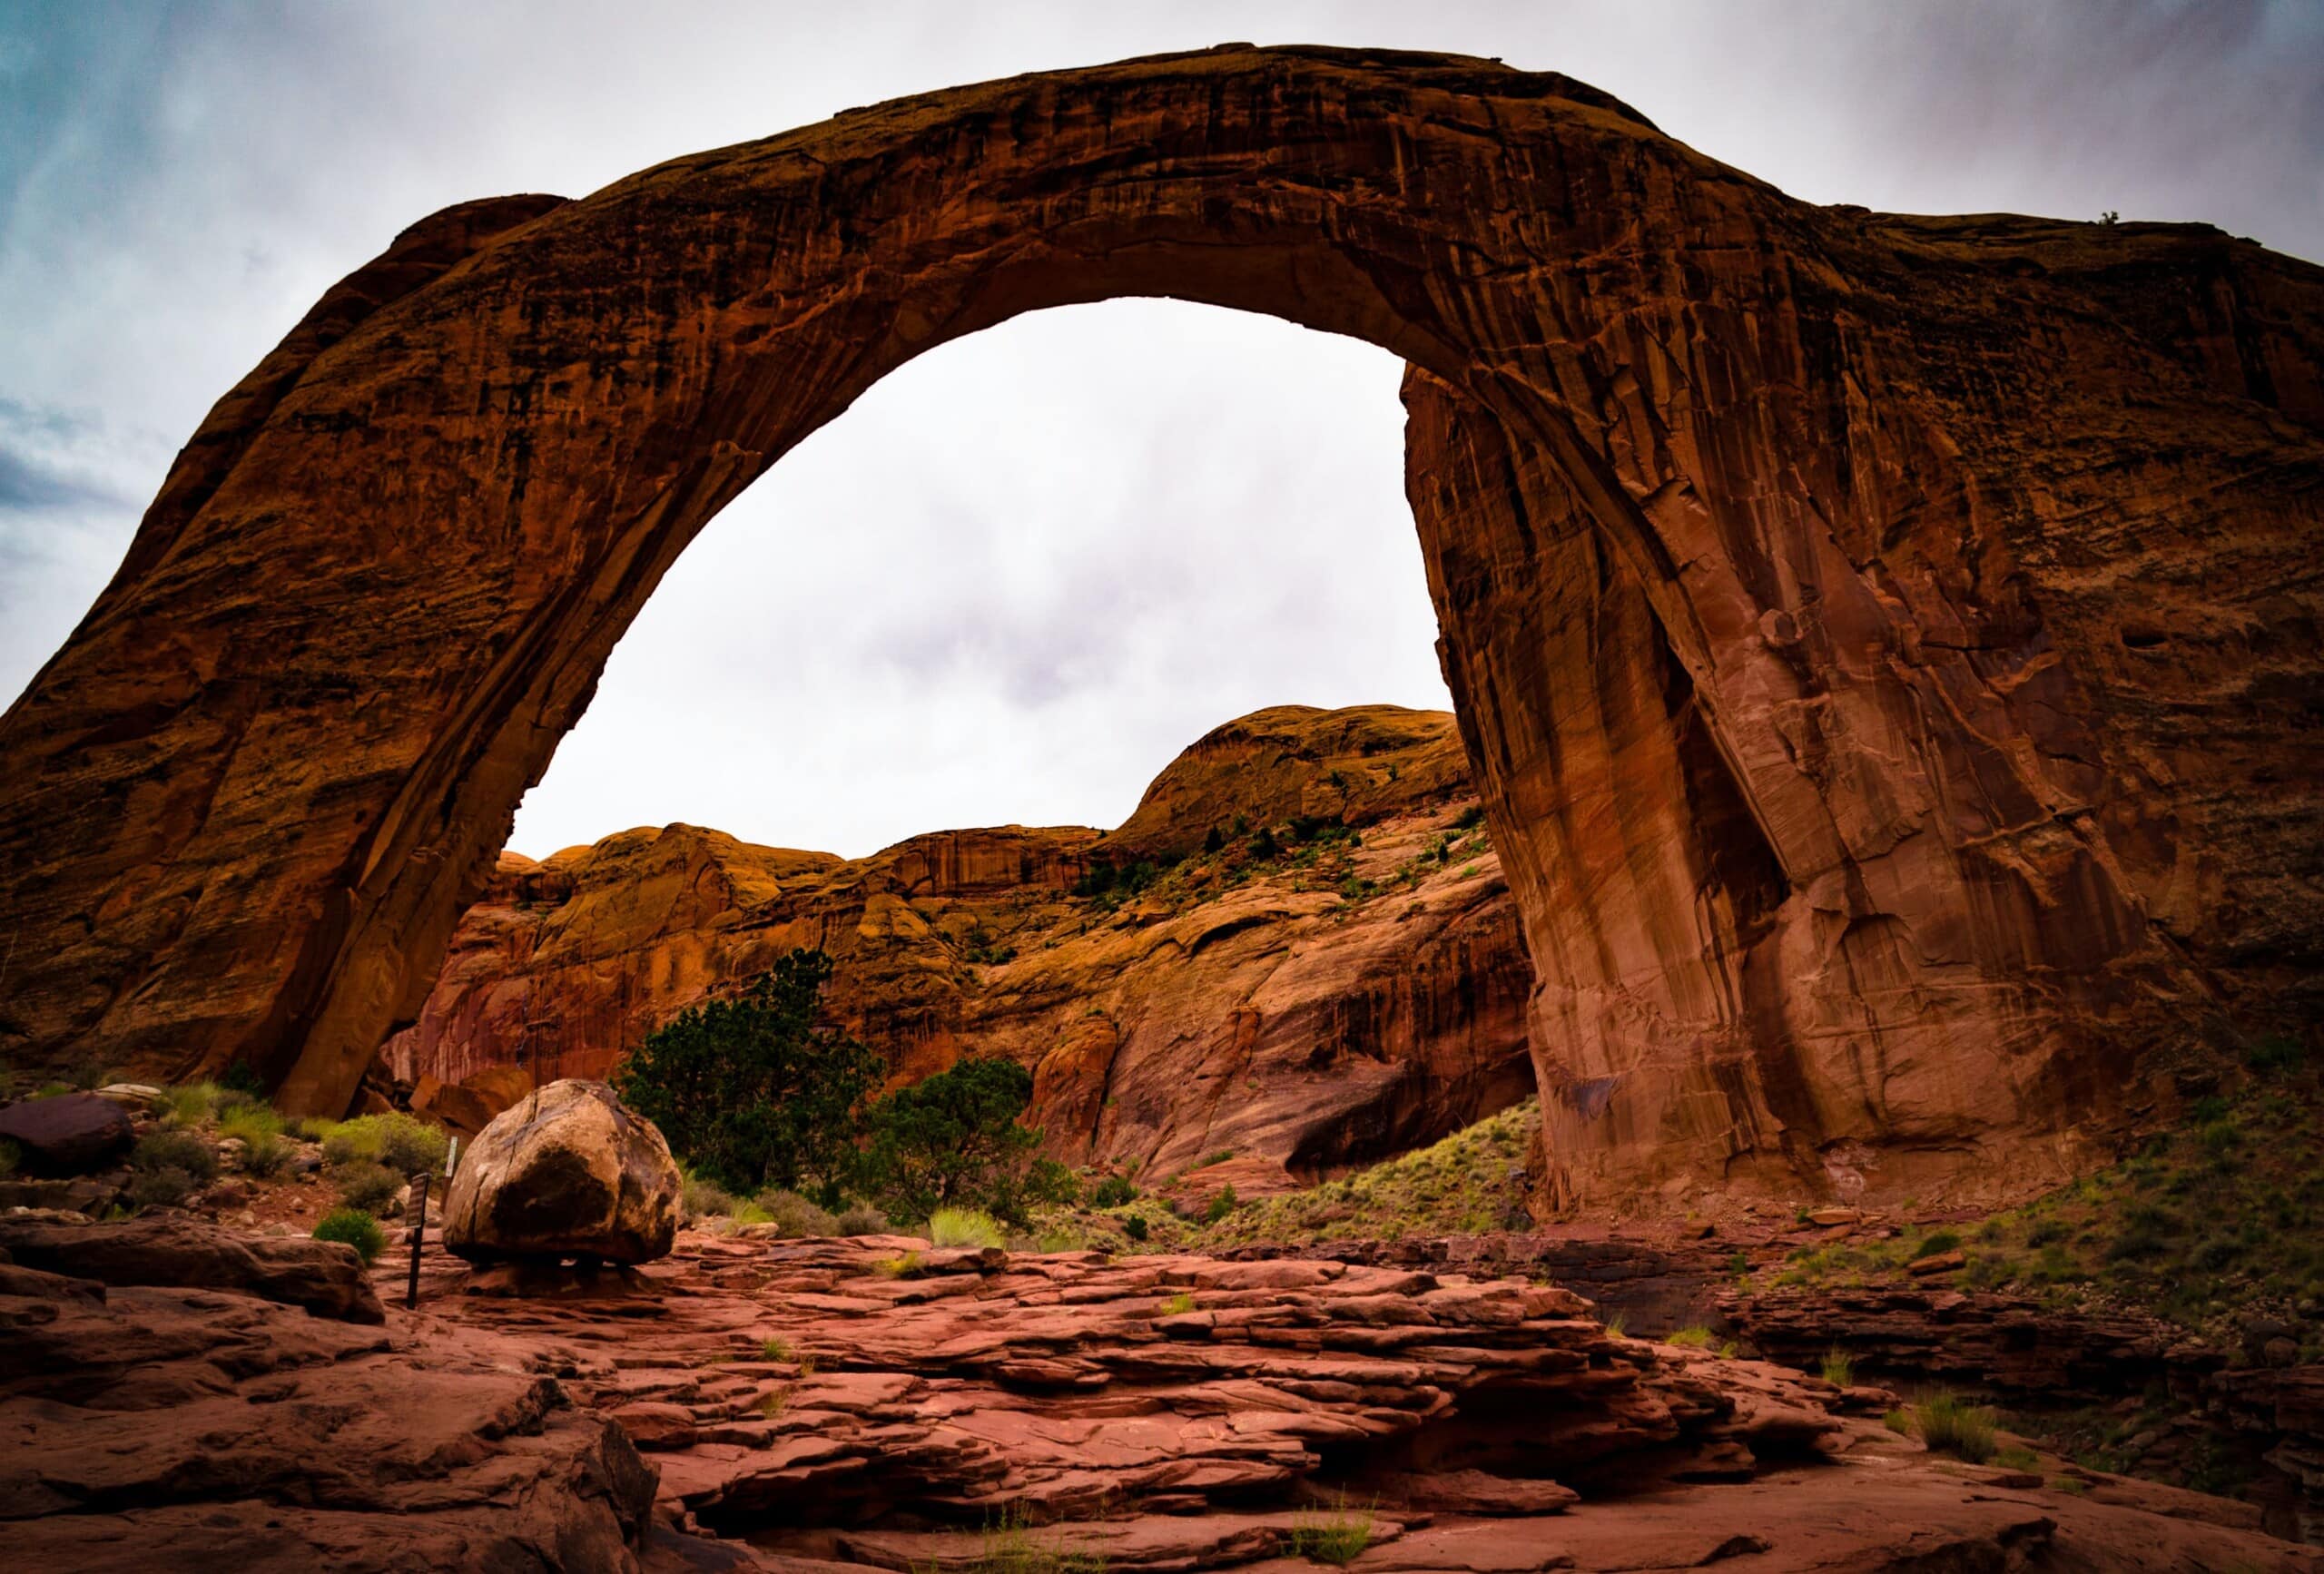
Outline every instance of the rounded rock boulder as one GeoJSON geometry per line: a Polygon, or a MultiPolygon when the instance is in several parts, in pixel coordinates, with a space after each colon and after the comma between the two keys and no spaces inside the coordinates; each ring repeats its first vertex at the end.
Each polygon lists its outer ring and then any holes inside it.
{"type": "Polygon", "coordinates": [[[444,1243],[448,1250],[473,1262],[586,1260],[635,1264],[658,1258],[670,1251],[678,1219],[682,1176],[664,1138],[654,1124],[628,1110],[605,1083],[568,1078],[542,1087],[492,1119],[460,1157],[444,1205],[444,1243]]]}
{"type": "Polygon", "coordinates": [[[117,1105],[94,1093],[76,1092],[26,1100],[0,1111],[0,1136],[18,1146],[25,1169],[35,1175],[60,1177],[81,1176],[104,1167],[119,1158],[132,1145],[134,1132],[128,1117],[117,1105]]]}

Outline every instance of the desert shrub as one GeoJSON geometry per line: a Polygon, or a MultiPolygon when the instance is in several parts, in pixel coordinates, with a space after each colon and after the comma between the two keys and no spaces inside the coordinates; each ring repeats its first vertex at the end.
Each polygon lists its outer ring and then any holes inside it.
{"type": "Polygon", "coordinates": [[[172,1124],[183,1126],[198,1124],[211,1117],[222,1093],[222,1089],[214,1083],[204,1081],[188,1085],[163,1089],[161,1108],[164,1118],[172,1124]]]}
{"type": "Polygon", "coordinates": [[[1933,1451],[1949,1452],[1970,1463],[1983,1464],[1992,1458],[1995,1451],[1994,1417],[1990,1411],[1965,1402],[1949,1391],[1937,1390],[1919,1400],[1915,1408],[1918,1430],[1925,1446],[1933,1451]]]}
{"type": "Polygon", "coordinates": [[[1960,1235],[1953,1230],[1940,1229],[1925,1237],[1915,1246],[1911,1255],[1914,1261],[1948,1252],[1958,1248],[1962,1243],[1960,1235]]]}
{"type": "Polygon", "coordinates": [[[1225,1219],[1239,1206],[1239,1200],[1232,1185],[1226,1185],[1212,1198],[1204,1214],[1206,1224],[1215,1224],[1225,1219]]]}
{"type": "Polygon", "coordinates": [[[1694,1349],[1706,1349],[1711,1346],[1713,1335],[1709,1327],[1695,1325],[1680,1329],[1669,1335],[1664,1342],[1673,1346],[1694,1349]]]}
{"type": "Polygon", "coordinates": [[[1037,1251],[1046,1254],[1068,1253],[1082,1250],[1086,1244],[1085,1237],[1077,1230],[1063,1225],[1043,1231],[1035,1237],[1034,1246],[1037,1251]]]}
{"type": "Polygon", "coordinates": [[[273,1176],[288,1166],[293,1154],[282,1136],[283,1123],[271,1108],[262,1105],[241,1105],[222,1117],[218,1136],[241,1141],[245,1147],[243,1165],[248,1173],[263,1176],[273,1176]]]}
{"type": "Polygon", "coordinates": [[[1128,1177],[1110,1175],[1099,1180],[1089,1195],[1092,1206],[1102,1209],[1122,1206],[1135,1200],[1137,1194],[1128,1177]]]}
{"type": "Polygon", "coordinates": [[[133,1178],[129,1189],[130,1201],[139,1208],[175,1205],[197,1190],[201,1182],[189,1172],[173,1165],[165,1165],[152,1168],[141,1168],[133,1178]]]}
{"type": "Polygon", "coordinates": [[[2040,1467],[2040,1458],[2035,1452],[2022,1446],[2013,1446],[1997,1450],[1993,1462],[2014,1471],[2034,1471],[2040,1467]]]}
{"type": "Polygon", "coordinates": [[[1852,1358],[1841,1348],[1835,1346],[1827,1352],[1822,1361],[1820,1373],[1823,1380],[1836,1387],[1846,1388],[1854,1386],[1855,1372],[1852,1358]]]}
{"type": "Polygon", "coordinates": [[[934,1210],[929,1217],[928,1235],[935,1246],[946,1248],[997,1248],[1004,1244],[1004,1233],[999,1222],[987,1215],[974,1210],[947,1207],[934,1210]]]}
{"type": "Polygon", "coordinates": [[[842,1210],[834,1218],[834,1233],[842,1236],[855,1236],[887,1234],[891,1224],[884,1214],[867,1204],[855,1203],[842,1210]]]}
{"type": "Polygon", "coordinates": [[[180,1171],[197,1182],[208,1182],[218,1174],[218,1160],[212,1142],[195,1131],[164,1128],[150,1132],[138,1140],[133,1151],[132,1165],[142,1173],[153,1173],[170,1167],[180,1171]]]}
{"type": "Polygon", "coordinates": [[[1143,1215],[1130,1215],[1124,1217],[1121,1222],[1123,1230],[1128,1238],[1135,1242],[1143,1242],[1147,1239],[1150,1232],[1147,1220],[1143,1215]]]}
{"type": "Polygon", "coordinates": [[[1178,1293],[1166,1298],[1157,1305],[1157,1316],[1177,1316],[1190,1313],[1196,1309],[1195,1296],[1187,1293],[1178,1293]]]}
{"type": "Polygon", "coordinates": [[[682,1169],[682,1204],[684,1213],[691,1218],[731,1215],[736,1201],[725,1189],[689,1169],[682,1169]]]}
{"type": "Polygon", "coordinates": [[[360,1159],[334,1166],[328,1176],[346,1208],[376,1215],[389,1205],[408,1183],[406,1176],[374,1160],[360,1159]]]}
{"type": "Polygon", "coordinates": [[[448,1149],[448,1134],[402,1111],[361,1117],[337,1124],[323,1141],[325,1161],[337,1167],[366,1162],[382,1166],[406,1177],[420,1172],[440,1173],[448,1149]]]}
{"type": "Polygon", "coordinates": [[[2263,1077],[2288,1075],[2299,1071],[2305,1063],[2305,1048],[2299,1040],[2283,1034],[2259,1038],[2246,1051],[2246,1063],[2254,1073],[2263,1077]]]}
{"type": "Polygon", "coordinates": [[[381,1225],[370,1212],[356,1207],[342,1207],[325,1215],[313,1230],[313,1239],[343,1243],[352,1247],[366,1264],[373,1263],[386,1244],[381,1225]]]}
{"type": "Polygon", "coordinates": [[[672,1146],[710,1178],[736,1190],[797,1189],[809,1182],[833,1191],[852,1159],[858,1129],[856,1108],[883,1069],[872,1050],[842,1032],[816,1026],[822,992],[833,967],[826,954],[802,949],[781,959],[738,997],[693,1006],[648,1036],[625,1061],[615,1079],[624,1101],[659,1127],[672,1146]]]}
{"type": "Polygon", "coordinates": [[[762,1194],[754,1200],[786,1237],[833,1236],[840,1234],[834,1215],[796,1191],[772,1189],[762,1194]]]}
{"type": "Polygon", "coordinates": [[[788,1342],[779,1337],[771,1336],[763,1340],[760,1350],[761,1358],[769,1362],[788,1363],[793,1358],[793,1351],[788,1342]]]}
{"type": "Polygon", "coordinates": [[[872,1266],[875,1273],[883,1277],[894,1278],[909,1276],[918,1272],[921,1265],[921,1254],[917,1252],[909,1252],[874,1263],[872,1266]]]}
{"type": "Polygon", "coordinates": [[[963,1060],[946,1071],[879,1099],[867,1115],[869,1136],[859,1166],[863,1189],[892,1217],[925,1217],[947,1206],[979,1206],[1012,1223],[1022,1224],[1030,1206],[1070,1194],[1072,1176],[1057,1161],[1034,1158],[1040,1135],[1017,1120],[1031,1101],[1031,1073],[1010,1060],[980,1058],[963,1060]]]}
{"type": "Polygon", "coordinates": [[[1888,1431],[1900,1435],[1907,1434],[1910,1430],[1910,1417],[1907,1412],[1901,1408],[1892,1408],[1883,1414],[1883,1424],[1888,1431]]]}
{"type": "Polygon", "coordinates": [[[1287,1549],[1294,1555],[1318,1563],[1341,1567],[1351,1563],[1369,1547],[1373,1531],[1373,1515],[1367,1510],[1348,1509],[1344,1498],[1334,1508],[1295,1513],[1287,1549]]]}

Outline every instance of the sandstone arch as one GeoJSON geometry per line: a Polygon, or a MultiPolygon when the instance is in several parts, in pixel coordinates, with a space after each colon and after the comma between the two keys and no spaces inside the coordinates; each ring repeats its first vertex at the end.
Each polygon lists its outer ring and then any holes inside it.
{"type": "Polygon", "coordinates": [[[1612,1199],[1642,1185],[2023,1189],[2073,1163],[2072,1142],[2167,1103],[2189,1021],[2311,982],[2319,932],[2316,621],[2324,299],[2317,271],[2197,227],[1910,219],[1805,205],[1672,142],[1614,100],[1568,79],[1453,57],[1239,46],[931,93],[657,167],[580,201],[512,197],[438,213],[330,292],[195,434],[90,616],[0,725],[0,884],[12,931],[0,1042],[15,1064],[95,1059],[173,1071],[249,1058],[297,1110],[342,1104],[375,1044],[423,995],[451,924],[633,614],[698,526],[786,449],[918,350],[1037,308],[1139,292],[1215,301],[1370,339],[1409,360],[1410,479],[1453,684],[1541,979],[1533,1011],[1558,1193],[1612,1199]]]}

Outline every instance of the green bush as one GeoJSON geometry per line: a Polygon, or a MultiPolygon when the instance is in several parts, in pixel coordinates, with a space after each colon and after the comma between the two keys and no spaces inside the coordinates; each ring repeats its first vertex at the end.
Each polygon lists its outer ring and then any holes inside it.
{"type": "Polygon", "coordinates": [[[1938,1229],[1921,1240],[1915,1247],[1911,1254],[1913,1260],[1918,1260],[1935,1255],[1956,1249],[1962,1244],[1960,1235],[1951,1229],[1938,1229]]]}
{"type": "Polygon", "coordinates": [[[759,1195],[755,1201],[785,1237],[821,1237],[840,1235],[834,1216],[801,1194],[789,1190],[771,1189],[759,1195]]]}
{"type": "Polygon", "coordinates": [[[1950,1452],[1968,1462],[1981,1465],[1992,1458],[1995,1451],[1995,1421],[1992,1412],[1965,1402],[1949,1391],[1938,1390],[1922,1398],[1914,1408],[1922,1441],[1930,1451],[1950,1452]]]}
{"type": "Polygon", "coordinates": [[[224,1091],[216,1084],[204,1081],[162,1090],[162,1109],[164,1118],[174,1125],[184,1126],[197,1124],[212,1116],[224,1091]]]}
{"type": "Polygon", "coordinates": [[[692,1218],[730,1215],[734,1210],[735,1199],[721,1186],[688,1170],[682,1170],[682,1204],[684,1213],[692,1218]]]}
{"type": "Polygon", "coordinates": [[[279,1173],[290,1164],[293,1153],[282,1136],[283,1122],[270,1107],[260,1105],[237,1107],[221,1118],[218,1136],[244,1143],[243,1166],[249,1173],[266,1177],[279,1173]]]}
{"type": "Polygon", "coordinates": [[[335,1166],[328,1176],[347,1208],[375,1215],[388,1206],[408,1183],[406,1176],[376,1161],[358,1160],[335,1166]]]}
{"type": "Polygon", "coordinates": [[[129,1189],[130,1201],[139,1208],[175,1205],[197,1190],[201,1183],[194,1176],[172,1164],[152,1168],[141,1168],[133,1178],[129,1189]]]}
{"type": "Polygon", "coordinates": [[[842,1032],[817,1027],[821,993],[833,965],[824,953],[801,949],[789,953],[736,999],[711,1001],[689,1008],[653,1033],[627,1058],[614,1080],[629,1107],[655,1124],[672,1146],[707,1177],[738,1192],[817,1184],[834,1195],[854,1155],[858,1104],[875,1085],[884,1067],[871,1048],[842,1032]]]}
{"type": "Polygon", "coordinates": [[[1030,1207],[1069,1193],[1073,1177],[1060,1164],[1034,1157],[1040,1134],[1018,1123],[1032,1095],[1032,1075],[1010,1060],[980,1058],[963,1060],[946,1071],[879,1099],[866,1117],[870,1135],[859,1165],[862,1186],[892,1217],[926,1217],[943,1206],[980,1206],[1012,1223],[1024,1224],[1030,1207]]]}
{"type": "Polygon", "coordinates": [[[425,1171],[433,1174],[441,1173],[448,1147],[448,1133],[403,1112],[396,1111],[339,1122],[322,1142],[326,1162],[336,1166],[365,1162],[381,1165],[405,1177],[425,1171]]]}
{"type": "Polygon", "coordinates": [[[1145,1242],[1149,1236],[1149,1224],[1143,1215],[1130,1215],[1124,1217],[1121,1222],[1125,1235],[1133,1242],[1145,1242]]]}
{"type": "Polygon", "coordinates": [[[219,1161],[212,1140],[192,1130],[163,1127],[139,1138],[133,1151],[132,1165],[142,1173],[155,1173],[164,1169],[177,1169],[196,1182],[205,1183],[216,1177],[219,1161]]]}
{"type": "Polygon", "coordinates": [[[1206,1224],[1216,1224],[1225,1219],[1239,1206],[1239,1200],[1232,1184],[1224,1186],[1211,1200],[1205,1211],[1204,1219],[1206,1224]]]}
{"type": "Polygon", "coordinates": [[[385,1237],[381,1226],[370,1212],[357,1207],[343,1207],[333,1211],[317,1224],[312,1238],[351,1245],[367,1266],[375,1260],[385,1246],[385,1237]]]}
{"type": "Polygon", "coordinates": [[[1109,1175],[1099,1181],[1090,1195],[1090,1202],[1095,1208],[1103,1209],[1123,1206],[1135,1200],[1137,1193],[1127,1176],[1109,1175]]]}
{"type": "Polygon", "coordinates": [[[834,1219],[834,1233],[842,1236],[859,1236],[888,1234],[891,1228],[890,1221],[880,1210],[866,1204],[858,1203],[850,1205],[841,1211],[834,1219]]]}
{"type": "Polygon", "coordinates": [[[929,1218],[929,1236],[934,1246],[947,1248],[998,1248],[1004,1244],[1005,1235],[1000,1223],[990,1215],[974,1210],[947,1207],[934,1210],[929,1218]]]}
{"type": "Polygon", "coordinates": [[[2274,1035],[2256,1040],[2246,1051],[2246,1063],[2255,1074],[2264,1077],[2286,1076],[2299,1072],[2306,1062],[2305,1048],[2299,1039],[2284,1035],[2274,1035]]]}

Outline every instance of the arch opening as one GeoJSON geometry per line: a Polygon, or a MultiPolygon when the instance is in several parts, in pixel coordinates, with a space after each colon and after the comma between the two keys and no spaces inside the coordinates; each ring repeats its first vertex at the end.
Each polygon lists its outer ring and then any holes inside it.
{"type": "Polygon", "coordinates": [[[1726,1187],[1940,1195],[1988,1154],[2013,1158],[2005,1190],[2039,1188],[2142,1097],[2171,999],[2211,998],[2253,921],[2324,931],[2324,912],[2281,901],[2186,905],[2187,869],[2237,890],[2306,857],[2280,747],[2229,753],[2175,782],[2144,772],[2203,736],[2270,737],[2257,688],[2151,699],[2161,678],[2121,652],[2119,583],[2075,573],[2056,533],[2093,510],[2058,477],[2100,474],[2072,411],[2132,382],[2158,392],[2114,416],[2101,448],[2176,454],[2200,519],[2126,490],[2102,502],[2123,539],[2164,545],[2219,627],[2290,627],[2253,586],[2299,582],[2319,394],[2291,345],[2315,312],[2205,325],[2108,296],[2224,270],[2250,286],[2204,299],[2308,301],[2315,280],[2251,247],[2135,225],[2102,238],[2029,220],[1964,227],[1810,207],[1699,155],[1582,84],[1452,56],[1238,46],[938,93],[651,169],[585,199],[501,198],[436,214],[330,294],[195,434],[105,595],[0,725],[0,880],[21,933],[5,1036],[14,1059],[265,1067],[290,1108],[329,1113],[428,982],[454,921],[625,630],[701,526],[777,460],[913,355],[1035,310],[1133,295],[1249,310],[1372,343],[1406,360],[1407,476],[1451,685],[1539,977],[1531,1008],[1558,1199],[1726,1187]],[[2076,355],[2038,355],[2029,324],[2072,321],[2076,355]],[[2090,809],[2127,795],[2158,807],[2134,819],[2090,809]],[[2207,803],[2259,803],[2230,832],[2207,803]],[[1964,345],[2007,372],[1963,379],[1964,345]]]}

